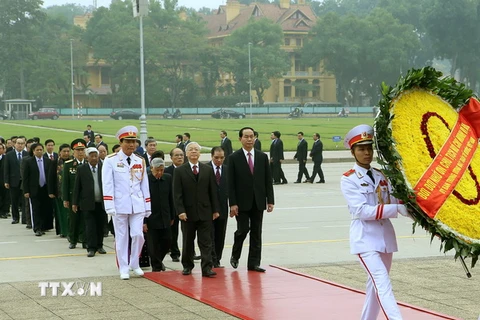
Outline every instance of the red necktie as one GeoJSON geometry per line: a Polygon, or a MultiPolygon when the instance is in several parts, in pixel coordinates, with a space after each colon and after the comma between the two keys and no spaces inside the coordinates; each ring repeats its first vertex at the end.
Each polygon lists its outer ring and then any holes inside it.
{"type": "Polygon", "coordinates": [[[54,160],[54,156],[52,155],[50,155],[50,160],[54,160]]]}
{"type": "Polygon", "coordinates": [[[218,186],[220,183],[221,177],[220,172],[220,168],[218,165],[216,168],[216,181],[218,186]]]}
{"type": "Polygon", "coordinates": [[[249,152],[247,153],[248,157],[248,163],[250,170],[253,175],[254,172],[254,165],[252,159],[252,154],[249,152]]]}
{"type": "Polygon", "coordinates": [[[193,174],[196,175],[198,174],[197,167],[195,164],[193,167],[193,174]]]}

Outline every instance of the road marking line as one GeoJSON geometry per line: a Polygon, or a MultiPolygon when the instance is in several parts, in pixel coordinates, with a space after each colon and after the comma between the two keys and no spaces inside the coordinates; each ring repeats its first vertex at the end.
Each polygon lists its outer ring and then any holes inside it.
{"type": "Polygon", "coordinates": [[[18,242],[12,241],[10,242],[0,242],[0,245],[5,244],[14,244],[18,242]]]}
{"type": "MultiPolygon", "coordinates": [[[[310,240],[298,241],[282,242],[278,242],[264,243],[263,246],[272,246],[287,245],[306,244],[329,243],[348,242],[350,239],[325,239],[323,240],[310,240]]],[[[16,257],[0,258],[0,261],[8,261],[23,260],[38,259],[55,258],[66,257],[70,257],[85,256],[85,253],[78,253],[76,254],[59,254],[39,256],[30,256],[16,257]]],[[[416,236],[397,236],[397,239],[415,239],[430,238],[430,236],[416,236]]],[[[233,245],[227,245],[226,248],[231,248],[233,245]]],[[[115,254],[115,252],[107,252],[107,254],[115,254]]],[[[248,243],[243,246],[248,247],[249,245],[248,243]]]]}

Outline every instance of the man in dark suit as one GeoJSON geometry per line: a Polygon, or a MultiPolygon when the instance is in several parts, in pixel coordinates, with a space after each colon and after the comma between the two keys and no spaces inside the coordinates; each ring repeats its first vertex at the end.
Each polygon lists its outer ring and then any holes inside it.
{"type": "Polygon", "coordinates": [[[271,132],[272,143],[270,149],[270,162],[272,165],[272,172],[274,184],[287,184],[288,182],[285,177],[284,173],[281,166],[284,159],[284,153],[283,142],[280,138],[282,134],[278,131],[271,132]]]}
{"type": "Polygon", "coordinates": [[[214,147],[211,151],[211,155],[212,161],[207,164],[214,170],[217,186],[217,194],[220,207],[220,216],[213,221],[212,240],[212,259],[214,268],[224,268],[221,264],[221,260],[225,242],[226,231],[228,219],[228,197],[227,174],[227,166],[223,164],[225,159],[225,155],[224,150],[220,147],[214,147]]]}
{"type": "Polygon", "coordinates": [[[25,211],[25,207],[24,194],[21,188],[22,186],[20,167],[20,163],[24,157],[28,156],[28,152],[24,151],[25,143],[25,139],[21,138],[17,138],[15,143],[14,148],[11,152],[7,153],[4,166],[4,187],[10,190],[12,218],[12,224],[18,224],[20,219],[19,208],[21,206],[23,214],[25,211]]]}
{"type": "Polygon", "coordinates": [[[103,140],[103,136],[100,134],[96,134],[94,139],[95,141],[95,147],[98,149],[99,146],[103,145],[108,151],[108,146],[103,140]]]}
{"type": "Polygon", "coordinates": [[[248,270],[260,272],[265,272],[265,269],[260,267],[261,255],[263,211],[272,212],[274,208],[274,193],[268,157],[263,152],[253,149],[254,139],[254,130],[249,127],[245,127],[239,130],[239,138],[243,148],[235,152],[231,156],[228,171],[228,192],[230,208],[230,217],[235,216],[237,221],[237,229],[234,235],[234,242],[232,251],[231,264],[234,268],[237,268],[241,254],[243,243],[250,230],[250,245],[247,266],[248,270]]]}
{"type": "MultiPolygon", "coordinates": [[[[170,256],[173,262],[180,262],[180,251],[178,245],[179,225],[179,221],[178,216],[176,213],[175,216],[174,221],[171,227],[172,241],[171,240],[170,256]]],[[[175,168],[181,166],[184,162],[184,151],[180,148],[175,148],[170,151],[170,157],[173,163],[169,167],[165,168],[165,172],[171,175],[173,181],[174,177],[175,168]]]]}
{"type": "Polygon", "coordinates": [[[36,236],[41,236],[45,234],[46,226],[53,213],[51,202],[48,195],[47,182],[47,178],[50,160],[43,160],[43,145],[39,143],[33,143],[31,147],[32,156],[23,160],[24,161],[23,176],[23,190],[25,198],[30,199],[32,214],[32,227],[36,236]]]}
{"type": "Polygon", "coordinates": [[[57,160],[58,158],[58,153],[54,152],[55,144],[54,140],[52,139],[47,139],[45,142],[45,152],[43,156],[44,158],[44,160],[51,160],[49,161],[57,160]]]}
{"type": "Polygon", "coordinates": [[[254,149],[256,149],[260,151],[261,151],[261,141],[259,139],[259,135],[257,131],[254,131],[254,135],[255,139],[254,144],[254,149]]]}
{"type": "Polygon", "coordinates": [[[72,211],[76,214],[82,212],[85,223],[85,241],[87,245],[87,257],[94,257],[96,252],[103,254],[107,254],[103,247],[104,221],[106,214],[104,209],[102,185],[102,164],[99,160],[99,152],[95,147],[86,148],[87,163],[80,165],[77,169],[75,180],[75,185],[72,197],[72,211]]]}
{"type": "Polygon", "coordinates": [[[311,152],[310,153],[310,158],[311,156],[314,163],[314,165],[312,175],[310,179],[305,182],[308,182],[313,183],[317,173],[318,173],[320,179],[321,180],[316,183],[325,183],[324,175],[322,170],[321,165],[323,161],[323,144],[320,139],[320,135],[319,133],[315,133],[313,137],[314,141],[311,152]]]}
{"type": "Polygon", "coordinates": [[[157,150],[157,143],[156,139],[151,138],[147,138],[145,142],[146,152],[142,155],[145,160],[145,161],[147,168],[150,167],[150,163],[152,160],[152,156],[157,150]]]}
{"type": "Polygon", "coordinates": [[[297,150],[295,156],[294,154],[294,159],[296,159],[299,163],[299,170],[297,179],[294,183],[301,183],[303,175],[305,174],[306,181],[310,179],[308,171],[306,167],[307,157],[308,148],[308,144],[306,140],[304,138],[304,133],[302,132],[298,132],[297,137],[299,141],[297,145],[297,150]]]}
{"type": "Polygon", "coordinates": [[[186,149],[187,145],[192,141],[190,140],[191,136],[190,133],[186,132],[183,135],[183,143],[184,159],[184,163],[188,162],[188,161],[186,153],[186,149]]]}
{"type": "Polygon", "coordinates": [[[84,138],[86,148],[93,147],[95,147],[95,145],[92,140],[91,140],[89,135],[85,135],[84,138]]]}
{"type": "Polygon", "coordinates": [[[93,130],[91,129],[91,125],[87,125],[87,129],[83,132],[83,136],[84,136],[88,135],[91,142],[92,140],[93,142],[95,135],[95,134],[93,130]]]}
{"type": "Polygon", "coordinates": [[[6,157],[5,151],[6,147],[5,144],[0,144],[0,218],[4,219],[8,218],[9,209],[10,205],[10,196],[7,188],[5,187],[4,182],[4,167],[6,160],[5,161],[6,157]]]}
{"type": "Polygon", "coordinates": [[[147,234],[148,249],[150,257],[153,272],[166,271],[163,261],[170,248],[172,239],[171,234],[171,226],[173,223],[175,215],[175,210],[173,202],[173,184],[172,177],[169,173],[164,173],[165,169],[164,160],[160,158],[153,159],[150,167],[152,171],[148,174],[152,213],[149,217],[144,219],[144,230],[147,234]]]}
{"type": "Polygon", "coordinates": [[[217,274],[212,270],[212,259],[211,252],[212,242],[211,237],[212,223],[219,215],[219,208],[216,183],[214,174],[210,167],[198,161],[200,154],[200,147],[198,143],[190,142],[186,147],[188,162],[175,169],[174,184],[174,204],[182,226],[183,242],[182,255],[183,275],[190,275],[191,271],[194,267],[194,240],[197,233],[198,237],[198,244],[200,249],[201,257],[202,276],[207,277],[212,277],[217,274]]]}
{"type": "Polygon", "coordinates": [[[181,134],[177,134],[175,138],[176,147],[181,149],[184,154],[184,152],[185,150],[183,140],[183,136],[181,134]]]}
{"type": "Polygon", "coordinates": [[[227,132],[224,130],[223,130],[220,132],[221,142],[220,146],[223,148],[225,156],[225,164],[228,164],[228,157],[233,153],[232,142],[227,136],[227,132]]]}

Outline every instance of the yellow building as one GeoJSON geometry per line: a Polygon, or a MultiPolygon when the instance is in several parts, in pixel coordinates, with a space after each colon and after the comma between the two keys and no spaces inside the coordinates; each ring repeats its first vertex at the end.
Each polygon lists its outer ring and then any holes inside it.
{"type": "MultiPolygon", "coordinates": [[[[312,67],[302,64],[299,53],[304,41],[315,24],[317,19],[310,5],[305,4],[305,0],[297,0],[297,4],[291,4],[289,0],[280,0],[278,4],[267,4],[253,3],[249,5],[242,5],[236,0],[227,0],[226,4],[219,7],[216,14],[203,16],[207,23],[207,27],[209,31],[208,40],[211,46],[220,46],[225,38],[238,29],[246,25],[252,17],[262,17],[270,19],[281,26],[284,34],[284,44],[282,48],[290,55],[291,67],[282,78],[270,80],[271,86],[265,93],[264,98],[265,102],[308,102],[313,101],[336,102],[336,80],[334,76],[323,71],[320,62],[312,67]]],[[[233,80],[230,74],[223,74],[220,85],[232,84],[233,80]]],[[[251,93],[255,99],[255,92],[251,93]]]]}
{"type": "MultiPolygon", "coordinates": [[[[110,66],[103,60],[96,61],[93,57],[93,51],[90,49],[88,56],[87,62],[85,67],[86,73],[85,75],[74,74],[74,79],[75,89],[74,100],[77,107],[106,108],[112,108],[112,93],[110,71],[110,66]]],[[[93,15],[89,12],[88,14],[74,17],[74,24],[85,29],[88,21],[93,15]]]]}

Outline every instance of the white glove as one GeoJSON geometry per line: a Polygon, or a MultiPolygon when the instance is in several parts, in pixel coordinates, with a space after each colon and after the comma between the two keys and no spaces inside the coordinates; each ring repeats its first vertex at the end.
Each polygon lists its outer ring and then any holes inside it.
{"type": "Polygon", "coordinates": [[[407,208],[404,205],[400,204],[398,205],[397,206],[397,212],[401,214],[402,216],[407,217],[411,217],[411,216],[408,212],[407,208]]]}
{"type": "Polygon", "coordinates": [[[145,217],[147,218],[151,215],[151,211],[149,210],[148,209],[145,213],[145,217]]]}
{"type": "Polygon", "coordinates": [[[107,208],[106,213],[111,216],[115,216],[116,214],[116,210],[114,209],[108,209],[107,208]]]}

